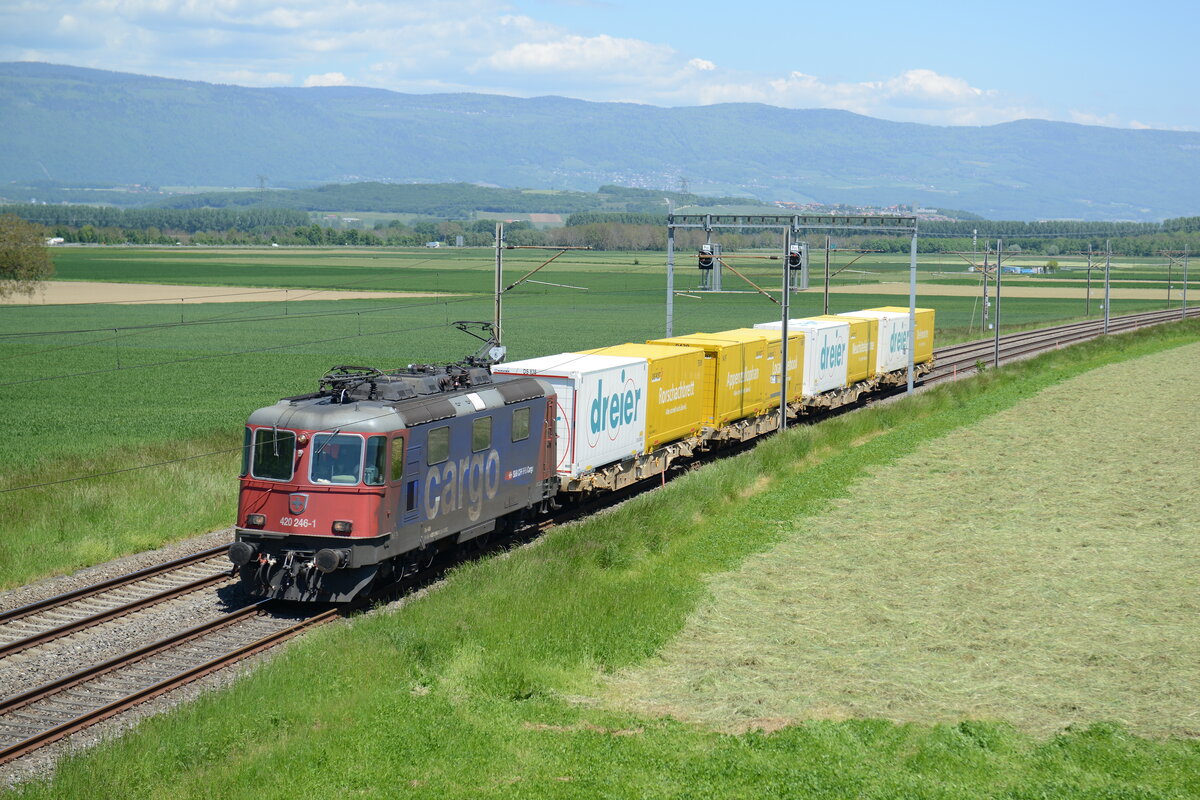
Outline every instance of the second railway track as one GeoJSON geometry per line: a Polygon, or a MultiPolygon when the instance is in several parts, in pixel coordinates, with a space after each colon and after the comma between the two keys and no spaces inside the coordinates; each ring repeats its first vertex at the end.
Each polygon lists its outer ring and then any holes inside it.
{"type": "Polygon", "coordinates": [[[228,545],[222,545],[0,613],[0,659],[198,590],[228,582],[229,565],[224,556],[228,545]]]}
{"type": "Polygon", "coordinates": [[[307,629],[335,618],[341,611],[307,609],[294,620],[278,608],[284,604],[262,600],[188,630],[0,701],[0,764],[6,763],[63,737],[121,713],[146,700],[178,688],[268,648],[307,629]]]}

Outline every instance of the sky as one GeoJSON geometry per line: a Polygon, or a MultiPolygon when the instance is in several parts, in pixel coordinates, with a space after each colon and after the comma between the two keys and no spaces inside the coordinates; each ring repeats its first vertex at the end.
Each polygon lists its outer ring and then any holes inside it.
{"type": "Polygon", "coordinates": [[[1026,117],[1123,128],[1200,130],[1200,50],[1191,40],[1200,29],[1200,5],[1184,0],[1070,3],[1057,0],[991,2],[822,2],[761,0],[752,3],[662,0],[399,0],[0,0],[0,61],[37,61],[243,86],[363,85],[408,93],[477,92],[527,97],[546,95],[669,106],[755,101],[788,108],[837,108],[889,120],[944,125],[989,125],[1026,117]]]}

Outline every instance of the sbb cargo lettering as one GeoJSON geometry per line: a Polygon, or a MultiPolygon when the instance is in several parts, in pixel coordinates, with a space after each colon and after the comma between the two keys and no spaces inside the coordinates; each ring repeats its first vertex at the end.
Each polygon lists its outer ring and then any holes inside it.
{"type": "Polygon", "coordinates": [[[427,474],[424,488],[423,505],[426,518],[430,520],[463,508],[466,503],[469,519],[474,521],[479,519],[484,499],[493,500],[496,496],[499,488],[501,458],[496,448],[484,453],[477,453],[470,457],[447,461],[440,465],[431,465],[427,474]]]}

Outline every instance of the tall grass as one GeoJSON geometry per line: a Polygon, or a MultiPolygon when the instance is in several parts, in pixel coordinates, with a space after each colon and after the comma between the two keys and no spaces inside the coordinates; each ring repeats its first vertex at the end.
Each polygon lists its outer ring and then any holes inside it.
{"type": "Polygon", "coordinates": [[[139,731],[65,763],[54,780],[17,791],[23,797],[165,796],[180,797],[277,797],[298,791],[325,796],[672,797],[1180,797],[1200,792],[1200,749],[1191,741],[1137,739],[1115,725],[1093,725],[1038,741],[1000,724],[897,725],[877,720],[805,723],[772,733],[722,734],[672,720],[611,711],[597,704],[598,676],[650,660],[676,635],[705,592],[705,577],[731,568],[780,539],[798,519],[825,510],[862,478],[934,438],[979,420],[1087,369],[1152,353],[1200,338],[1200,322],[1143,331],[1053,353],[1007,369],[776,437],[747,455],[715,463],[607,513],[554,531],[533,546],[459,569],[437,589],[396,611],[315,633],[235,688],[143,725],[139,731]]]}

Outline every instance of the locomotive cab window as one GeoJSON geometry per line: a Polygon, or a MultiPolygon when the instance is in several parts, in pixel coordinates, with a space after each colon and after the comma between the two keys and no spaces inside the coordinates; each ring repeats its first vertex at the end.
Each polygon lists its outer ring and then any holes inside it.
{"type": "Polygon", "coordinates": [[[404,472],[405,458],[405,439],[401,437],[397,437],[392,440],[391,461],[391,469],[390,480],[394,482],[401,480],[404,472]]]}
{"type": "Polygon", "coordinates": [[[366,454],[364,465],[364,483],[368,485],[382,485],[386,482],[387,472],[387,436],[372,436],[367,439],[366,454]]]}
{"type": "Polygon", "coordinates": [[[472,451],[477,452],[489,449],[491,447],[492,435],[492,416],[488,416],[475,419],[472,424],[472,451]]]}
{"type": "Polygon", "coordinates": [[[268,428],[260,428],[255,432],[251,475],[256,478],[279,481],[287,481],[292,478],[295,452],[295,432],[268,428]]]}
{"type": "Polygon", "coordinates": [[[521,441],[529,438],[530,432],[530,407],[527,406],[522,408],[518,408],[513,411],[512,429],[511,440],[515,442],[521,441]]]}
{"type": "Polygon", "coordinates": [[[319,433],[314,435],[311,446],[310,477],[311,482],[321,484],[353,485],[359,483],[361,473],[363,449],[363,438],[356,435],[319,433]]]}
{"type": "Polygon", "coordinates": [[[427,446],[427,463],[431,465],[446,461],[449,456],[449,439],[450,429],[447,425],[429,430],[427,446]]]}
{"type": "Polygon", "coordinates": [[[250,459],[252,448],[252,440],[253,434],[251,428],[247,427],[244,430],[244,437],[242,453],[242,459],[240,476],[244,477],[248,474],[250,465],[250,459]]]}

